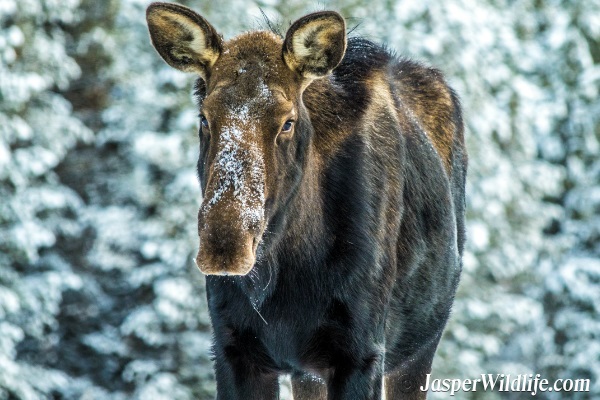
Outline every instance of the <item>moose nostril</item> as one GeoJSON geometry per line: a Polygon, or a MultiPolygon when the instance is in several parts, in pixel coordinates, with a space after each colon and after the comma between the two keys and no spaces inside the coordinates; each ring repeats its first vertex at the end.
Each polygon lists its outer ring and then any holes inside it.
{"type": "Polygon", "coordinates": [[[229,276],[236,275],[246,275],[251,271],[256,261],[256,251],[261,238],[247,232],[238,237],[235,241],[228,243],[226,247],[218,247],[224,243],[221,241],[216,242],[211,240],[210,233],[201,232],[200,236],[200,249],[196,259],[196,264],[204,274],[211,275],[229,276]]]}

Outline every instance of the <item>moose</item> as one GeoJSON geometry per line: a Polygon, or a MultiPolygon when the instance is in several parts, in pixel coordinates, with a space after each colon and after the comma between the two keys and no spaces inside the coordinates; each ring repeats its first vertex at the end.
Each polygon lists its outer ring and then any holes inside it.
{"type": "Polygon", "coordinates": [[[465,235],[464,221],[467,160],[460,101],[438,70],[406,58],[397,57],[379,45],[360,37],[347,37],[345,20],[338,12],[322,11],[304,16],[291,24],[284,37],[271,31],[251,31],[225,41],[207,20],[187,7],[169,3],[151,3],[146,12],[152,45],[169,66],[199,75],[194,89],[199,107],[199,157],[197,168],[203,198],[198,214],[199,251],[195,263],[206,276],[206,292],[212,327],[217,400],[258,400],[279,399],[279,376],[290,375],[294,400],[425,399],[422,389],[451,309],[460,274],[465,235]]]}

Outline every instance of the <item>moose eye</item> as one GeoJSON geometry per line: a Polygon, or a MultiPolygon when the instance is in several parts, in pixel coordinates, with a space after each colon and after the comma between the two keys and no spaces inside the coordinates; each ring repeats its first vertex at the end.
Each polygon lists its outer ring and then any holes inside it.
{"type": "Polygon", "coordinates": [[[201,113],[200,118],[201,127],[204,129],[208,129],[209,128],[209,124],[207,118],[203,115],[201,113]]]}
{"type": "Polygon", "coordinates": [[[290,132],[293,126],[294,122],[293,120],[287,120],[283,126],[282,125],[281,132],[285,133],[290,132]]]}

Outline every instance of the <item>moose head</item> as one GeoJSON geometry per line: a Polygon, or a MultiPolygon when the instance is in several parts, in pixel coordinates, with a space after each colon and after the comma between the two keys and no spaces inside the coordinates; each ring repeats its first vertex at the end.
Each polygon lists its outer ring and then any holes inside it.
{"type": "Polygon", "coordinates": [[[198,230],[201,246],[195,262],[203,273],[215,275],[246,275],[251,271],[256,261],[258,246],[268,246],[265,231],[277,231],[272,225],[283,222],[278,217],[296,194],[305,174],[307,157],[314,132],[303,99],[303,93],[310,84],[328,75],[342,60],[346,46],[345,21],[336,12],[319,12],[307,15],[293,23],[284,38],[265,31],[245,33],[226,42],[203,17],[186,7],[165,3],[152,3],[147,10],[147,20],[153,45],[164,60],[173,68],[200,75],[197,85],[200,110],[200,154],[197,168],[204,197],[198,215],[198,230]]]}

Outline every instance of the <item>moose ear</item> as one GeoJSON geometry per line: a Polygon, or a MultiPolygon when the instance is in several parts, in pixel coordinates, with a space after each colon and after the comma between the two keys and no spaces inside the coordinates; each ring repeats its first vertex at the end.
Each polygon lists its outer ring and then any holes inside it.
{"type": "Polygon", "coordinates": [[[206,80],[208,72],[220,56],[222,49],[222,39],[213,27],[202,17],[187,7],[175,4],[154,2],[148,6],[146,14],[147,21],[152,43],[160,55],[168,64],[177,69],[188,72],[195,72],[199,74],[206,80]]]}
{"type": "Polygon", "coordinates": [[[342,60],[346,47],[346,28],[344,19],[340,14],[330,11],[324,11],[310,14],[301,18],[292,24],[287,33],[283,47],[283,57],[289,68],[298,73],[307,79],[315,79],[328,75],[342,60]]]}

